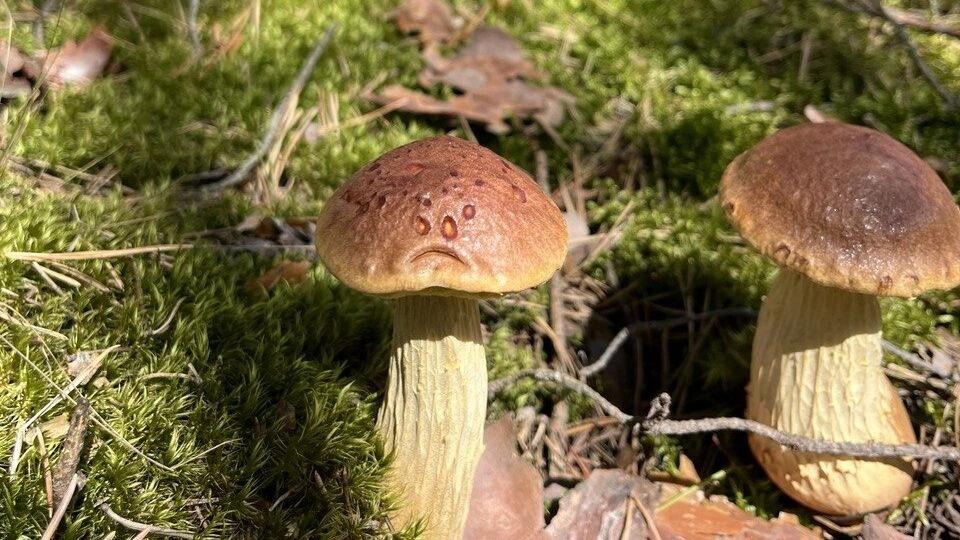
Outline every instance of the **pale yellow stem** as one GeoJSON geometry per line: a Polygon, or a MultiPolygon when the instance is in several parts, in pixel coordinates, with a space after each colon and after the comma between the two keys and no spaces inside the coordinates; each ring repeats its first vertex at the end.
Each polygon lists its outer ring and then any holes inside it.
{"type": "MultiPolygon", "coordinates": [[[[747,417],[783,431],[828,440],[851,442],[912,443],[916,440],[904,405],[882,370],[881,325],[879,305],[875,297],[821,286],[794,271],[782,269],[767,297],[760,312],[755,339],[748,396],[747,417]]],[[[855,458],[794,452],[759,436],[749,436],[751,449],[772,480],[787,494],[811,509],[834,515],[859,514],[892,505],[909,492],[912,470],[907,461],[895,458],[881,459],[855,458]]]]}
{"type": "Polygon", "coordinates": [[[387,451],[394,451],[395,459],[388,477],[394,492],[400,495],[400,506],[391,518],[398,529],[424,517],[426,526],[425,538],[445,540],[461,539],[467,514],[475,469],[483,449],[482,439],[485,417],[487,382],[486,367],[477,300],[432,296],[412,296],[396,299],[394,323],[394,353],[390,362],[388,386],[384,403],[379,413],[378,428],[385,441],[387,451]]]}

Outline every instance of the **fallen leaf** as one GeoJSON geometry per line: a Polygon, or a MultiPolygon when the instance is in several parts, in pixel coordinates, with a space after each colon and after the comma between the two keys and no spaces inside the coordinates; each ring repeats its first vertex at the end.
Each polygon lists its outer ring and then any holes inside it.
{"type": "Polygon", "coordinates": [[[418,82],[425,88],[442,83],[464,92],[477,91],[488,85],[518,78],[540,79],[545,76],[527,60],[521,47],[507,32],[495,27],[483,26],[476,29],[467,45],[453,57],[449,59],[443,57],[434,50],[428,50],[423,53],[427,66],[418,76],[418,82]]]}
{"type": "MultiPolygon", "coordinates": [[[[657,511],[655,515],[655,521],[663,540],[715,540],[716,538],[750,540],[813,540],[821,538],[817,533],[800,525],[794,516],[785,516],[769,521],[757,517],[739,508],[728,500],[718,496],[707,498],[699,490],[657,511]]],[[[666,483],[663,487],[663,501],[678,492],[681,488],[666,483]]]]}
{"type": "Polygon", "coordinates": [[[632,475],[618,469],[594,470],[589,477],[567,493],[560,501],[559,511],[546,529],[548,538],[559,540],[609,540],[618,539],[645,540],[649,537],[646,522],[634,500],[639,501],[651,514],[656,505],[658,490],[654,484],[643,478],[632,475]],[[628,507],[630,514],[629,531],[624,535],[628,507]]]}
{"type": "Polygon", "coordinates": [[[78,44],[72,40],[65,43],[62,48],[49,50],[45,55],[44,69],[47,73],[47,80],[53,87],[66,86],[83,86],[102,74],[109,60],[113,42],[113,38],[107,34],[103,27],[97,25],[83,41],[78,44]]]}
{"type": "Polygon", "coordinates": [[[517,455],[515,425],[511,417],[505,416],[489,426],[484,431],[484,450],[476,471],[464,536],[464,540],[535,539],[543,538],[542,530],[545,524],[543,514],[543,493],[542,480],[536,469],[517,455]]]}
{"type": "MultiPolygon", "coordinates": [[[[462,93],[443,101],[424,93],[394,85],[387,86],[378,93],[367,92],[363,98],[382,105],[396,105],[399,110],[420,114],[441,115],[481,123],[492,133],[504,133],[510,130],[506,120],[513,118],[532,118],[549,131],[563,121],[566,109],[575,102],[571,95],[556,88],[531,85],[527,80],[545,77],[526,58],[521,46],[506,32],[496,27],[482,26],[474,30],[467,45],[451,58],[444,57],[430,46],[422,54],[427,65],[418,77],[419,84],[427,89],[440,83],[462,93]]],[[[420,0],[407,2],[420,7],[420,0]]]]}
{"type": "Polygon", "coordinates": [[[54,417],[38,426],[28,430],[25,434],[24,441],[31,446],[41,433],[44,441],[54,441],[65,436],[69,428],[69,419],[68,414],[64,413],[54,417]]]}
{"type": "Polygon", "coordinates": [[[442,0],[404,0],[394,13],[393,18],[398,27],[402,32],[410,34],[416,33],[420,42],[424,45],[448,43],[454,36],[458,26],[448,5],[442,0]]]}
{"type": "Polygon", "coordinates": [[[265,290],[269,290],[282,281],[287,283],[294,284],[302,283],[306,280],[307,274],[312,265],[309,261],[282,261],[259,277],[250,280],[244,284],[244,288],[251,292],[257,292],[265,290]]]}
{"type": "Polygon", "coordinates": [[[7,42],[0,41],[0,98],[9,98],[28,95],[32,90],[30,78],[36,76],[37,68],[33,61],[28,57],[22,54],[18,49],[7,42]]]}
{"type": "Polygon", "coordinates": [[[12,77],[4,73],[0,79],[0,98],[13,98],[13,97],[29,95],[32,91],[32,87],[30,83],[27,79],[20,77],[12,77]]]}
{"type": "Polygon", "coordinates": [[[864,519],[861,535],[864,540],[911,540],[913,537],[902,533],[892,526],[883,522],[876,514],[868,514],[864,519]]]}

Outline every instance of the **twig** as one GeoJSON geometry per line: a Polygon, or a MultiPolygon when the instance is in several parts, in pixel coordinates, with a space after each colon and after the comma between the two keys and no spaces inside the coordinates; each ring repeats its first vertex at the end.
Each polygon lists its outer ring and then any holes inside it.
{"type": "Polygon", "coordinates": [[[181,297],[175,304],[170,313],[160,326],[155,329],[151,329],[144,332],[144,336],[149,337],[157,335],[166,332],[169,328],[179,309],[182,304],[186,299],[186,297],[181,297]]]}
{"type": "Polygon", "coordinates": [[[512,375],[489,383],[488,388],[488,401],[492,399],[503,390],[521,379],[530,378],[543,382],[551,382],[566,387],[591,399],[609,416],[616,418],[620,423],[629,424],[634,422],[634,417],[625,413],[585,383],[573,377],[557,371],[546,369],[526,369],[512,375]]]}
{"type": "Polygon", "coordinates": [[[145,246],[123,249],[48,253],[40,252],[20,252],[12,251],[2,254],[8,259],[26,261],[64,261],[95,260],[146,254],[185,250],[194,248],[193,244],[158,244],[160,245],[145,246]]]}
{"type": "Polygon", "coordinates": [[[648,321],[639,321],[621,329],[615,336],[597,361],[582,368],[580,372],[582,377],[586,378],[596,374],[605,368],[627,338],[632,334],[641,331],[660,330],[714,317],[727,316],[744,316],[751,317],[756,316],[756,311],[746,307],[729,307],[671,319],[648,321]]]}
{"type": "MultiPolygon", "coordinates": [[[[946,89],[923,58],[906,29],[910,20],[897,12],[892,12],[878,0],[853,0],[857,7],[852,6],[840,0],[824,0],[829,3],[851,12],[865,14],[882,19],[892,26],[895,34],[907,51],[911,59],[934,90],[944,102],[945,108],[954,109],[957,105],[957,98],[946,89]]],[[[929,28],[920,28],[925,30],[929,28]]]]}
{"type": "Polygon", "coordinates": [[[662,540],[662,538],[653,517],[639,498],[632,494],[629,494],[629,499],[637,508],[643,517],[646,523],[649,536],[652,540],[662,540]]]}
{"type": "Polygon", "coordinates": [[[917,355],[909,352],[888,341],[882,340],[882,347],[883,351],[894,355],[906,362],[908,364],[922,372],[932,373],[948,381],[954,380],[950,372],[931,363],[924,360],[917,355]]]}
{"type": "Polygon", "coordinates": [[[112,510],[106,501],[103,501],[95,506],[105,513],[108,517],[122,526],[129,529],[140,532],[149,530],[151,534],[187,539],[189,540],[195,538],[195,534],[185,531],[166,528],[162,528],[138,522],[122,517],[112,510]]]}
{"type": "Polygon", "coordinates": [[[868,442],[846,442],[828,441],[780,431],[755,421],[732,417],[709,418],[694,420],[668,420],[670,397],[665,392],[653,400],[647,418],[636,417],[625,413],[583,382],[567,375],[551,370],[524,370],[512,376],[489,383],[488,401],[508,386],[523,378],[531,378],[544,382],[552,382],[588,397],[606,414],[627,425],[639,424],[643,432],[650,435],[684,435],[720,431],[744,431],[767,438],[793,451],[821,454],[873,458],[901,457],[953,461],[960,460],[960,447],[935,447],[918,444],[904,444],[896,445],[868,442]]]}
{"type": "Polygon", "coordinates": [[[288,108],[296,102],[302,90],[320,58],[328,46],[337,28],[337,24],[331,24],[314,47],[302,66],[297,76],[290,87],[273,112],[269,121],[268,128],[255,152],[236,170],[223,180],[204,186],[202,191],[219,191],[243,183],[256,166],[267,154],[273,146],[278,135],[279,128],[287,114],[288,108]]]}
{"type": "Polygon", "coordinates": [[[75,472],[72,476],[54,513],[40,540],[51,540],[64,516],[67,509],[80,482],[80,475],[75,472]]]}

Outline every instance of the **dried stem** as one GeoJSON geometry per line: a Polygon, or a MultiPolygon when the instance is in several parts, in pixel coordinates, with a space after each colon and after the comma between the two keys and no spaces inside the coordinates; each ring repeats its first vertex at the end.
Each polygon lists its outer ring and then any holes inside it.
{"type": "Polygon", "coordinates": [[[960,448],[943,446],[937,447],[918,444],[904,444],[894,445],[866,442],[862,443],[827,441],[783,432],[754,421],[733,417],[708,418],[693,420],[668,420],[670,397],[665,392],[652,401],[650,412],[645,418],[629,415],[618,408],[584,382],[559,372],[544,369],[540,370],[524,370],[506,378],[490,382],[487,399],[492,399],[505,388],[523,378],[532,378],[539,381],[557,384],[592,399],[604,413],[626,425],[639,424],[643,433],[650,435],[683,435],[721,431],[744,431],[767,438],[794,451],[833,455],[873,458],[899,457],[954,461],[960,460],[960,448]]]}

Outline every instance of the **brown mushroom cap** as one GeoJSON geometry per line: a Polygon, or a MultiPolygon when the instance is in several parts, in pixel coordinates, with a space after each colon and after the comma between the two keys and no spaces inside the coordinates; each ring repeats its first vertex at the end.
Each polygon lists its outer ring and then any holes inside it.
{"type": "Polygon", "coordinates": [[[319,256],[330,271],[348,286],[366,293],[384,296],[440,293],[482,297],[522,290],[545,281],[563,263],[567,241],[566,224],[557,207],[525,173],[485,147],[454,137],[440,136],[411,143],[388,152],[356,172],[326,203],[318,219],[316,242],[319,256]]]}
{"type": "Polygon", "coordinates": [[[726,215],[748,242],[779,264],[794,269],[820,284],[872,295],[912,296],[931,289],[950,289],[960,284],[960,211],[946,186],[929,166],[906,147],[883,133],[862,127],[837,123],[805,124],[781,130],[736,158],[726,169],[720,185],[720,199],[726,215]]]}

